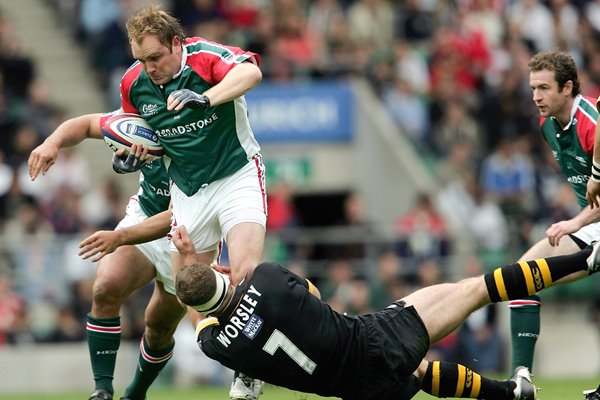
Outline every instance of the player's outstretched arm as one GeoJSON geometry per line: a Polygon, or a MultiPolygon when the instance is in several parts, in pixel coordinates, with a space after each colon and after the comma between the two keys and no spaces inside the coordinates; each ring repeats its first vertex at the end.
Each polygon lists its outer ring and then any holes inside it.
{"type": "Polygon", "coordinates": [[[150,217],[138,224],[126,228],[109,231],[98,231],[83,240],[79,246],[80,249],[79,254],[84,260],[93,257],[92,261],[97,262],[106,255],[112,253],[119,247],[125,245],[131,245],[143,243],[158,239],[167,235],[170,229],[171,211],[168,210],[150,217]]]}
{"type": "Polygon", "coordinates": [[[58,156],[58,153],[61,148],[74,146],[88,138],[102,139],[102,134],[100,125],[101,113],[95,114],[88,114],[70,119],[60,124],[52,134],[40,145],[32,151],[28,160],[28,167],[30,178],[34,181],[40,174],[44,175],[55,162],[58,156]]]}
{"type": "Polygon", "coordinates": [[[179,252],[183,261],[184,265],[193,265],[196,261],[196,252],[193,243],[189,237],[187,230],[184,226],[178,226],[173,234],[172,240],[179,252]]]}

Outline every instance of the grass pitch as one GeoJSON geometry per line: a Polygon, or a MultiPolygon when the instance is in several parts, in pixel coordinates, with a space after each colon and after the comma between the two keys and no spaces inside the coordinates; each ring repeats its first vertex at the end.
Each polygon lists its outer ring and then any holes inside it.
{"type": "MultiPolygon", "coordinates": [[[[548,379],[540,378],[534,378],[534,383],[542,389],[538,394],[538,400],[583,400],[582,390],[595,388],[600,382],[600,377],[583,379],[575,378],[548,379]]],[[[163,387],[149,390],[148,400],[228,400],[228,388],[222,387],[203,387],[188,389],[163,387]]],[[[78,392],[80,393],[30,394],[0,394],[0,400],[86,400],[90,392],[78,392]]],[[[315,400],[324,398],[317,396],[304,394],[267,385],[260,400],[315,400]]],[[[413,399],[418,400],[426,400],[435,398],[424,393],[420,393],[413,399]]]]}

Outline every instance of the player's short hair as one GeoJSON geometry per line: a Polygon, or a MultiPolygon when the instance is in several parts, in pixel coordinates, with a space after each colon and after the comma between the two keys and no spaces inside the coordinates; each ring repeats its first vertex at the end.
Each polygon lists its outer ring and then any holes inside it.
{"type": "Polygon", "coordinates": [[[140,9],[126,21],[126,27],[128,34],[129,40],[138,43],[147,35],[155,35],[161,43],[170,49],[173,38],[177,36],[183,40],[185,36],[182,26],[178,20],[164,11],[156,4],[151,4],[140,9]]]}
{"type": "Polygon", "coordinates": [[[553,71],[555,75],[555,79],[558,84],[559,92],[563,89],[567,81],[572,81],[573,87],[572,96],[574,97],[580,93],[580,82],[578,76],[577,67],[571,56],[564,52],[558,51],[545,51],[537,54],[531,59],[528,65],[530,71],[535,72],[545,70],[553,71]]]}
{"type": "Polygon", "coordinates": [[[176,295],[184,304],[192,306],[205,303],[209,301],[215,293],[216,289],[216,279],[211,267],[205,264],[191,264],[193,265],[183,267],[176,275],[176,295]]]}

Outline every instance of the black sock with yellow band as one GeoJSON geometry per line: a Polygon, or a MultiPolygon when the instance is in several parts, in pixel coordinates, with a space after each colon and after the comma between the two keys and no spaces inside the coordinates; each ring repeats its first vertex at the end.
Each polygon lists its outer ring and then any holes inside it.
{"type": "Polygon", "coordinates": [[[431,395],[440,398],[465,398],[495,400],[513,399],[514,395],[515,383],[510,381],[497,381],[482,376],[468,368],[462,365],[454,363],[442,361],[431,361],[429,364],[422,382],[422,390],[431,395]]]}
{"type": "Polygon", "coordinates": [[[550,286],[560,279],[573,273],[588,269],[587,260],[592,251],[592,247],[588,247],[578,252],[570,255],[542,258],[531,261],[515,263],[497,269],[484,275],[485,282],[491,302],[499,302],[519,299],[528,296],[534,295],[541,290],[550,286]]]}

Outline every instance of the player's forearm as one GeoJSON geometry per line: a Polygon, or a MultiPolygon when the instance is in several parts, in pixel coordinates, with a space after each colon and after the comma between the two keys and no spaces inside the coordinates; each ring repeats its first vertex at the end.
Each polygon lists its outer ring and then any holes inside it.
{"type": "Polygon", "coordinates": [[[169,210],[153,216],[135,225],[125,228],[119,230],[121,236],[120,241],[121,245],[132,245],[149,242],[166,236],[170,232],[171,211],[169,210]]]}
{"type": "Polygon", "coordinates": [[[600,182],[600,123],[596,125],[594,142],[593,157],[593,161],[591,173],[591,179],[596,182],[600,182]]]}
{"type": "Polygon", "coordinates": [[[214,106],[228,102],[243,95],[260,83],[262,79],[262,74],[258,66],[249,62],[245,62],[238,65],[229,72],[221,82],[203,93],[210,99],[210,104],[214,106]]]}
{"type": "Polygon", "coordinates": [[[576,217],[575,215],[574,219],[581,227],[600,221],[600,209],[596,207],[592,209],[588,204],[576,217]]]}
{"type": "Polygon", "coordinates": [[[596,125],[595,134],[594,144],[593,155],[593,160],[598,164],[600,164],[600,123],[596,125]]]}
{"type": "Polygon", "coordinates": [[[52,144],[58,148],[70,147],[78,144],[87,138],[102,139],[102,132],[100,126],[100,122],[101,114],[89,114],[77,117],[62,122],[56,129],[45,141],[46,142],[52,144]]]}

